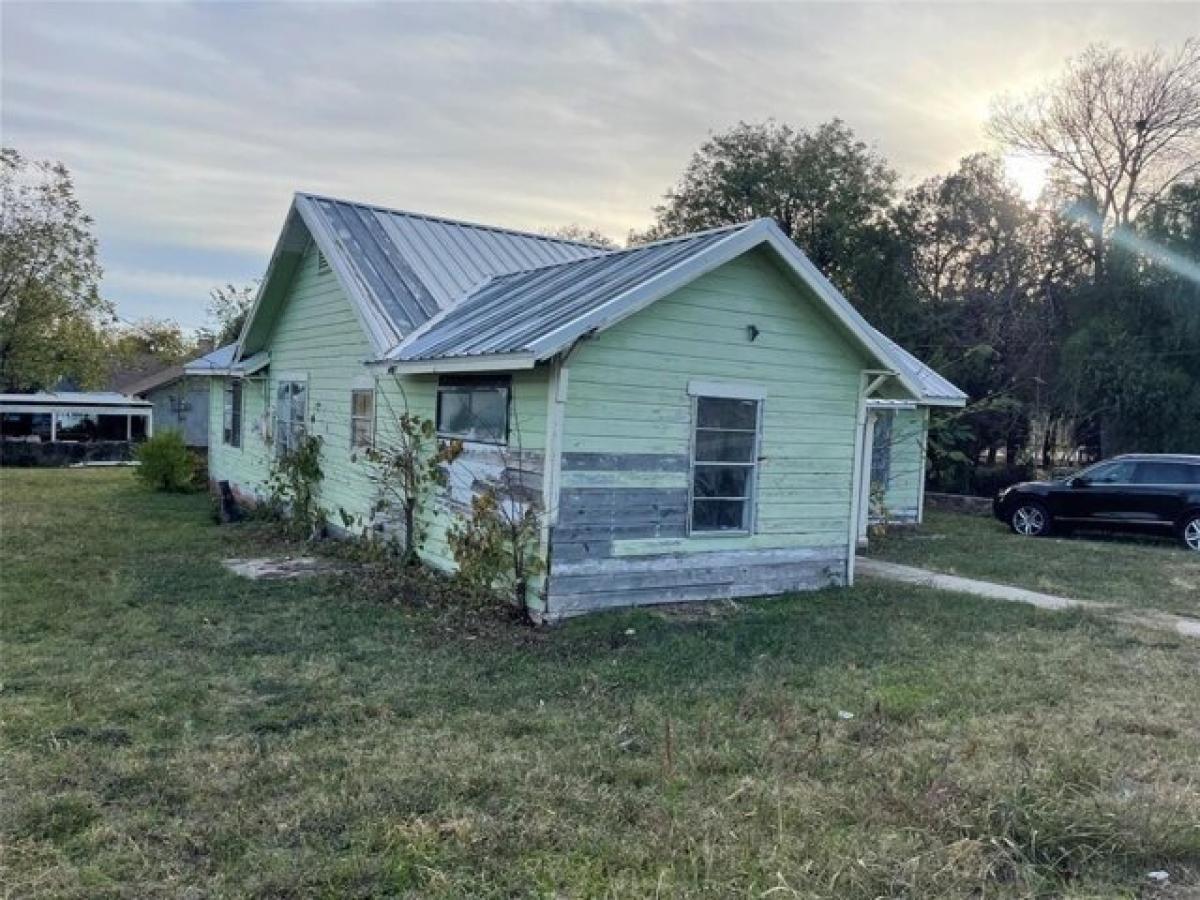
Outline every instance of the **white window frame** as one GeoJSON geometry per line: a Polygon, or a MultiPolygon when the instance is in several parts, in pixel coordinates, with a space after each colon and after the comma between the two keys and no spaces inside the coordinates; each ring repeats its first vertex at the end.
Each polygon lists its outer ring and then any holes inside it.
{"type": "Polygon", "coordinates": [[[691,429],[690,433],[687,532],[689,537],[711,537],[748,536],[756,533],[758,521],[758,494],[761,466],[762,438],[766,392],[761,386],[691,381],[687,390],[691,397],[691,429]],[[754,402],[756,406],[755,440],[751,460],[747,463],[706,461],[696,462],[697,438],[699,430],[746,433],[748,429],[700,429],[698,408],[700,399],[734,399],[754,402]],[[745,498],[696,498],[695,491],[697,466],[736,466],[750,469],[748,490],[745,498]],[[695,529],[693,519],[696,499],[707,500],[740,500],[748,505],[744,512],[745,527],[741,529],[695,529]]]}
{"type": "Polygon", "coordinates": [[[241,449],[243,440],[244,385],[240,379],[228,378],[223,390],[223,430],[222,441],[224,445],[241,449]],[[235,419],[237,426],[235,435],[233,426],[235,419]]]}
{"type": "Polygon", "coordinates": [[[362,449],[367,450],[373,448],[376,428],[376,392],[373,386],[356,386],[351,389],[350,410],[350,450],[362,449]],[[370,412],[366,415],[357,415],[355,411],[355,397],[360,394],[366,394],[370,396],[370,412]],[[367,426],[367,433],[365,442],[356,441],[356,423],[365,422],[367,426]]]}
{"type": "Polygon", "coordinates": [[[276,457],[282,457],[287,451],[295,449],[292,438],[301,437],[307,433],[309,397],[309,385],[306,377],[281,374],[274,384],[274,404],[273,413],[275,452],[276,457]],[[304,389],[305,404],[298,419],[295,414],[295,408],[290,391],[288,401],[288,416],[286,427],[289,439],[284,441],[285,423],[281,416],[279,392],[284,385],[294,386],[301,385],[304,389]]]}

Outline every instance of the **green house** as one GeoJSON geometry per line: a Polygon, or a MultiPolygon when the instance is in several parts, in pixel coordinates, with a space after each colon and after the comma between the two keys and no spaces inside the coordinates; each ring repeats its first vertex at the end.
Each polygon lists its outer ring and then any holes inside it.
{"type": "Polygon", "coordinates": [[[319,501],[331,522],[352,532],[395,532],[404,519],[381,501],[368,450],[397,441],[396,418],[405,413],[434,421],[440,438],[462,442],[463,452],[446,467],[446,484],[420,505],[419,552],[427,564],[449,570],[455,565],[445,535],[479,491],[501,484],[506,502],[537,511],[544,568],[530,606],[547,619],[613,606],[772,594],[853,582],[855,549],[864,537],[871,509],[911,520],[920,519],[928,407],[964,404],[962,393],[871,327],[770,220],[758,220],[614,252],[576,242],[297,193],[231,364],[212,377],[210,475],[247,501],[263,497],[274,459],[306,434],[322,438],[319,501]]]}

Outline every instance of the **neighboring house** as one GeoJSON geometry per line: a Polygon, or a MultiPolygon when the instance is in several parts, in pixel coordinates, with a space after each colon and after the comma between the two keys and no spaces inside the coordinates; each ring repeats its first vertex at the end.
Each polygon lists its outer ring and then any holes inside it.
{"type": "Polygon", "coordinates": [[[194,448],[208,447],[211,377],[215,373],[228,371],[237,344],[229,344],[183,364],[168,367],[129,384],[125,389],[125,393],[148,400],[153,406],[157,432],[173,430],[180,432],[187,446],[194,448]]]}
{"type": "Polygon", "coordinates": [[[12,466],[60,466],[69,464],[126,461],[132,458],[133,446],[153,434],[153,411],[150,403],[113,392],[54,391],[23,394],[0,394],[0,464],[12,466]]]}
{"type": "Polygon", "coordinates": [[[367,448],[394,441],[396,415],[405,410],[436,421],[441,436],[464,440],[464,453],[449,467],[447,488],[422,505],[422,558],[436,567],[454,566],[445,533],[482,485],[519,481],[526,500],[544,511],[541,545],[549,570],[540,581],[535,612],[551,618],[609,606],[779,593],[853,581],[855,548],[866,519],[876,411],[911,414],[923,437],[912,448],[892,442],[890,466],[899,472],[908,454],[923,449],[927,407],[938,403],[962,404],[961,394],[871,328],[771,220],[756,220],[622,251],[297,193],[230,367],[212,379],[209,472],[245,497],[263,496],[273,459],[310,433],[323,441],[319,501],[333,523],[350,523],[350,529],[394,527],[395,512],[380,514],[367,448]]]}

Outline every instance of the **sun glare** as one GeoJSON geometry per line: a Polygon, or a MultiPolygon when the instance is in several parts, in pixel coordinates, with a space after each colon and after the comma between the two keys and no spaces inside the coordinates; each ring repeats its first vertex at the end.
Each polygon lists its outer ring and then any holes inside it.
{"type": "Polygon", "coordinates": [[[1024,154],[1007,154],[1004,158],[1004,166],[1007,177],[1015,183],[1022,197],[1029,202],[1035,202],[1040,196],[1046,184],[1048,167],[1045,161],[1039,158],[1024,154]]]}

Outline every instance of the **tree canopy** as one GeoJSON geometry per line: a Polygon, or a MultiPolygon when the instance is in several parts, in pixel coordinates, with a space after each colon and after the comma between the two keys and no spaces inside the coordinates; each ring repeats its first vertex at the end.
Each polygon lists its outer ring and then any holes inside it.
{"type": "Polygon", "coordinates": [[[0,386],[10,392],[52,387],[66,378],[84,387],[98,383],[104,376],[105,344],[103,328],[112,321],[113,307],[98,294],[101,272],[91,220],[81,209],[70,174],[61,163],[28,160],[11,147],[0,149],[0,386]]]}

